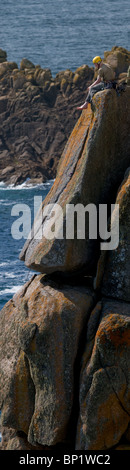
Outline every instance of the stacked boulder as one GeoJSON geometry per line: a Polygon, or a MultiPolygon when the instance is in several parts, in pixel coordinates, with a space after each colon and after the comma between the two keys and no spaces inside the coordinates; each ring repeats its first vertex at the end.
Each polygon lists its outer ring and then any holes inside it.
{"type": "MultiPolygon", "coordinates": [[[[95,95],[93,112],[89,104],[88,109],[83,111],[69,139],[62,155],[55,182],[38,213],[29,238],[25,244],[20,256],[28,268],[42,273],[34,276],[5,306],[1,312],[1,359],[1,396],[3,436],[2,449],[43,449],[58,446],[82,450],[130,448],[129,422],[130,424],[128,353],[130,325],[128,267],[130,222],[128,218],[129,190],[129,123],[128,103],[129,88],[119,97],[114,90],[106,90],[95,95]],[[94,208],[99,216],[99,207],[104,204],[108,209],[108,227],[110,231],[111,220],[117,221],[117,207],[119,207],[119,244],[111,250],[101,251],[101,244],[105,239],[101,241],[100,233],[95,234],[95,219],[90,231],[90,217],[86,217],[85,228],[85,238],[78,237],[75,223],[74,230],[74,237],[66,238],[67,210],[75,206],[94,208]],[[57,205],[62,209],[62,215],[58,213],[53,224],[53,211],[57,205]],[[57,226],[57,237],[48,238],[44,234],[51,233],[57,226]],[[111,219],[109,210],[111,204],[116,204],[111,219]],[[38,236],[42,228],[42,237],[38,236]],[[48,205],[49,211],[44,213],[48,205]]],[[[69,217],[71,231],[71,211],[69,217]]]]}

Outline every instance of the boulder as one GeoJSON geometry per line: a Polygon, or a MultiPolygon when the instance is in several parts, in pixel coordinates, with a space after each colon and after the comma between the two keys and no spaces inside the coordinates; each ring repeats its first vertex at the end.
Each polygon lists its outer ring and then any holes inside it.
{"type": "Polygon", "coordinates": [[[26,78],[24,73],[23,72],[18,70],[19,71],[15,71],[14,75],[13,73],[12,82],[13,88],[16,92],[24,86],[26,82],[26,78]]]}
{"type": "Polygon", "coordinates": [[[35,69],[35,65],[29,60],[25,58],[23,58],[20,64],[20,70],[29,69],[35,69]]]}
{"type": "Polygon", "coordinates": [[[68,85],[68,80],[67,82],[66,78],[62,78],[60,86],[62,94],[63,93],[65,93],[68,85]]]}
{"type": "Polygon", "coordinates": [[[21,423],[22,425],[22,429],[26,434],[29,425],[33,410],[34,402],[34,387],[29,371],[29,367],[27,358],[20,350],[18,340],[18,333],[17,333],[19,317],[17,317],[17,309],[11,299],[1,312],[1,346],[2,348],[0,352],[1,356],[1,370],[0,393],[0,408],[4,403],[3,426],[7,426],[10,428],[17,428],[17,430],[21,430],[21,423]],[[7,351],[7,344],[10,345],[7,351]]]}
{"type": "MultiPolygon", "coordinates": [[[[106,262],[105,266],[103,279],[102,284],[102,293],[103,295],[126,301],[130,301],[130,269],[129,265],[130,255],[130,170],[128,169],[125,177],[119,189],[116,200],[116,204],[119,204],[119,242],[118,247],[114,250],[109,251],[106,262]]],[[[113,222],[117,215],[116,205],[113,214],[113,222]]]]}
{"type": "Polygon", "coordinates": [[[39,67],[35,68],[34,78],[36,82],[39,86],[43,86],[48,81],[50,83],[52,79],[52,77],[51,70],[49,68],[43,69],[39,67]]]}
{"type": "Polygon", "coordinates": [[[2,63],[0,65],[0,80],[2,78],[7,71],[6,62],[2,63]]]}
{"type": "Polygon", "coordinates": [[[72,94],[72,89],[74,73],[72,72],[70,72],[72,71],[68,69],[64,71],[57,74],[56,77],[55,82],[57,86],[57,91],[59,86],[60,86],[61,93],[66,97],[68,94],[68,97],[71,92],[72,94]]]}
{"type": "Polygon", "coordinates": [[[57,73],[55,79],[56,83],[60,85],[63,79],[67,80],[68,81],[72,82],[74,75],[74,74],[70,69],[66,69],[64,72],[64,70],[57,73]]]}
{"type": "Polygon", "coordinates": [[[0,63],[5,62],[7,59],[7,55],[6,51],[5,51],[1,49],[0,50],[0,63]]]}
{"type": "Polygon", "coordinates": [[[51,81],[53,82],[48,83],[50,82],[45,82],[45,87],[43,87],[44,97],[47,101],[48,102],[49,102],[51,106],[54,106],[55,100],[56,102],[57,92],[57,85],[56,87],[55,82],[51,81]]]}
{"type": "Polygon", "coordinates": [[[9,72],[11,72],[9,73],[13,72],[13,70],[17,70],[18,68],[17,64],[14,62],[6,62],[8,61],[4,62],[1,64],[0,65],[0,78],[1,78],[6,74],[9,72]]]}
{"type": "Polygon", "coordinates": [[[80,377],[80,413],[78,422],[76,444],[76,449],[83,450],[105,450],[114,446],[119,443],[122,437],[127,431],[130,421],[130,398],[129,394],[130,386],[129,363],[130,329],[129,304],[105,299],[102,299],[102,309],[98,304],[98,320],[96,317],[97,307],[91,314],[87,329],[86,348],[82,360],[82,367],[80,377]],[[95,337],[95,328],[98,321],[99,326],[95,337]]]}
{"type": "Polygon", "coordinates": [[[40,445],[53,445],[67,440],[68,426],[72,411],[74,396],[74,384],[76,380],[75,371],[75,364],[84,326],[94,305],[95,295],[92,290],[81,286],[62,285],[60,281],[54,281],[41,275],[35,276],[7,303],[1,312],[1,383],[0,400],[2,407],[2,421],[3,427],[15,429],[15,432],[23,432],[30,443],[35,446],[40,445]]]}
{"type": "Polygon", "coordinates": [[[69,225],[68,234],[71,224],[72,217],[68,217],[68,221],[66,222],[66,205],[72,205],[81,204],[83,208],[92,203],[97,210],[99,204],[110,203],[115,201],[116,192],[123,178],[126,169],[129,163],[129,142],[128,144],[129,124],[128,97],[130,92],[128,87],[126,91],[119,98],[114,90],[106,90],[96,94],[93,100],[93,105],[94,113],[89,104],[87,111],[83,111],[75,127],[72,132],[62,155],[55,182],[38,213],[35,223],[28,240],[26,242],[20,255],[20,259],[25,261],[26,266],[44,273],[50,273],[56,271],[61,271],[69,273],[81,271],[91,274],[95,272],[95,268],[99,254],[98,244],[96,237],[95,228],[89,237],[89,221],[86,216],[85,229],[85,237],[81,235],[81,239],[77,237],[76,226],[74,230],[74,235],[66,236],[66,223],[69,225]],[[52,208],[56,202],[62,210],[62,214],[58,212],[55,221],[57,224],[57,238],[52,235],[52,239],[49,239],[48,232],[51,228],[52,224],[52,208]],[[49,203],[52,205],[47,216],[43,213],[49,203]]]}
{"type": "Polygon", "coordinates": [[[130,52],[124,48],[122,47],[115,47],[117,46],[113,47],[111,51],[105,51],[104,54],[104,58],[107,63],[113,68],[116,74],[117,77],[120,73],[127,72],[129,66],[130,60],[130,52]]]}
{"type": "Polygon", "coordinates": [[[93,80],[94,75],[94,71],[93,68],[88,67],[88,65],[83,65],[79,67],[78,67],[75,72],[73,79],[73,84],[79,88],[81,87],[81,88],[85,85],[87,81],[89,81],[93,80]]]}

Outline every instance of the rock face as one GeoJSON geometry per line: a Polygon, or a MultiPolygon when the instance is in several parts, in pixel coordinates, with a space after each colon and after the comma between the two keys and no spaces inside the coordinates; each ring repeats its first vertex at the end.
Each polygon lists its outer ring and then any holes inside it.
{"type": "MultiPolygon", "coordinates": [[[[21,255],[27,266],[49,274],[35,274],[4,307],[1,312],[1,337],[0,350],[1,358],[0,403],[2,411],[2,450],[37,450],[50,448],[85,450],[130,449],[130,395],[129,355],[130,335],[129,282],[129,234],[130,230],[128,205],[129,201],[129,119],[128,106],[129,86],[119,97],[114,90],[106,90],[94,96],[92,109],[83,112],[72,133],[62,155],[55,182],[43,205],[38,212],[31,235],[23,248],[21,255]],[[79,232],[74,228],[74,237],[62,237],[50,239],[54,229],[61,235],[62,229],[66,229],[66,204],[78,204],[83,207],[92,203],[98,213],[99,204],[105,204],[108,211],[104,231],[99,227],[98,239],[95,235],[97,218],[90,224],[91,238],[89,231],[89,221],[86,217],[86,230],[84,239],[77,237],[77,233],[81,233],[81,223],[78,228],[79,232]],[[117,226],[117,208],[119,208],[119,244],[110,249],[99,250],[100,241],[106,240],[106,233],[117,226]],[[57,211],[57,218],[50,219],[53,213],[44,214],[45,209],[51,202],[53,211],[57,201],[62,210],[63,218],[57,211]],[[110,204],[116,205],[110,218],[110,204]],[[38,237],[42,232],[42,238],[38,237]]],[[[32,74],[32,65],[24,60],[21,66],[21,74],[26,70],[32,74]]],[[[70,84],[70,71],[67,75],[68,86],[63,75],[57,78],[61,80],[64,92],[70,84]]],[[[44,74],[33,68],[40,82],[44,74]]],[[[2,169],[13,174],[13,167],[8,160],[8,169],[2,169]]],[[[1,100],[1,107],[8,109],[8,103],[1,100]]],[[[45,74],[48,79],[50,72],[46,69],[45,74]]],[[[79,70],[74,80],[78,82],[79,70]]],[[[69,212],[69,223],[73,218],[69,212]]],[[[86,69],[82,68],[82,74],[86,73],[86,69]]]]}
{"type": "MultiPolygon", "coordinates": [[[[105,271],[103,279],[102,290],[103,295],[110,296],[122,300],[126,301],[130,301],[130,283],[129,272],[130,250],[130,172],[129,169],[126,173],[126,176],[118,192],[116,200],[116,204],[119,204],[119,244],[117,249],[109,252],[106,264],[105,271]]],[[[116,208],[115,210],[115,218],[116,216],[116,208]]]]}
{"type": "MultiPolygon", "coordinates": [[[[101,320],[95,336],[94,311],[92,313],[88,324],[86,342],[86,350],[83,356],[82,363],[82,367],[80,379],[80,416],[78,424],[77,439],[76,448],[86,450],[95,450],[111,448],[116,445],[127,430],[130,420],[129,370],[130,325],[129,308],[129,304],[110,300],[102,299],[102,306],[100,310],[101,320]]],[[[97,314],[98,306],[95,310],[97,314]]]]}
{"type": "Polygon", "coordinates": [[[53,281],[47,280],[42,276],[36,276],[28,283],[23,288],[3,310],[1,318],[2,338],[2,365],[1,396],[4,401],[2,417],[3,425],[21,432],[28,436],[29,443],[36,445],[36,443],[49,446],[67,440],[67,428],[71,416],[74,397],[74,388],[75,372],[74,367],[82,331],[93,307],[95,300],[95,295],[93,291],[84,287],[59,286],[53,281]],[[7,351],[7,342],[10,342],[10,346],[9,351],[7,351]]]}
{"type": "Polygon", "coordinates": [[[51,190],[38,214],[38,221],[41,221],[39,228],[37,222],[35,222],[36,226],[32,231],[30,238],[25,244],[20,257],[29,268],[33,268],[39,271],[50,273],[56,271],[71,272],[84,269],[89,275],[93,272],[97,261],[98,245],[95,234],[95,226],[92,220],[93,227],[90,235],[88,218],[86,218],[85,229],[85,235],[71,236],[71,224],[73,215],[67,214],[66,205],[72,205],[82,204],[86,208],[91,202],[98,211],[99,204],[114,202],[116,191],[123,178],[125,170],[129,164],[129,145],[128,141],[129,125],[129,116],[126,110],[128,105],[129,87],[126,92],[119,98],[114,90],[106,90],[95,95],[93,102],[95,109],[94,114],[91,107],[83,112],[74,129],[69,139],[61,158],[56,180],[51,190]],[[56,238],[48,239],[44,235],[44,231],[48,227],[52,225],[52,205],[46,216],[44,214],[45,207],[49,204],[53,205],[57,204],[62,208],[63,218],[58,211],[57,216],[58,233],[56,238]],[[63,238],[66,228],[66,224],[68,228],[67,215],[69,220],[68,239],[63,238]],[[41,224],[43,236],[39,234],[39,229],[41,233],[41,224]],[[62,225],[64,229],[62,236],[62,225]],[[126,112],[126,119],[123,117],[126,112]],[[100,171],[100,178],[97,177],[100,171]]]}

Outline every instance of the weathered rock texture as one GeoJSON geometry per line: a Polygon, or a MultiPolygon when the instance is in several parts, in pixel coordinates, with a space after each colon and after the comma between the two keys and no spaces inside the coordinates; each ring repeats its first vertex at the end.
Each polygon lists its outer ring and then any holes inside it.
{"type": "Polygon", "coordinates": [[[130,420],[130,375],[129,366],[130,344],[130,329],[129,304],[110,300],[102,299],[102,306],[98,305],[92,313],[88,324],[86,342],[86,350],[83,356],[80,380],[80,416],[78,424],[76,449],[95,450],[110,448],[116,445],[127,430],[130,420]],[[97,311],[100,310],[101,320],[96,333],[97,311]]]}
{"type": "MultiPolygon", "coordinates": [[[[126,171],[126,176],[120,188],[116,199],[116,204],[119,204],[119,244],[117,250],[111,250],[108,255],[103,280],[102,289],[102,293],[106,295],[126,301],[130,301],[130,245],[130,170],[126,171]]],[[[114,212],[116,218],[116,208],[114,212]]]]}
{"type": "MultiPolygon", "coordinates": [[[[57,165],[68,138],[77,120],[79,113],[76,109],[77,105],[85,100],[87,88],[93,80],[94,74],[94,69],[84,65],[78,68],[74,73],[71,70],[61,71],[53,78],[50,69],[42,69],[39,65],[35,65],[27,59],[22,59],[19,70],[16,63],[7,61],[7,55],[5,51],[0,50],[0,181],[16,185],[24,181],[28,178],[35,179],[40,182],[45,181],[49,178],[55,178],[57,165]]],[[[113,48],[112,51],[105,52],[104,57],[111,64],[120,80],[126,81],[129,62],[129,52],[122,48],[113,48]]]]}
{"type": "Polygon", "coordinates": [[[50,280],[46,281],[46,278],[42,276],[36,276],[21,289],[20,293],[14,296],[13,301],[11,300],[3,310],[1,318],[2,340],[1,344],[2,348],[2,353],[1,357],[2,365],[1,388],[1,396],[4,403],[3,407],[2,418],[3,425],[23,433],[28,436],[29,443],[36,445],[36,443],[49,446],[67,440],[67,430],[69,421],[71,416],[74,398],[74,386],[76,370],[74,368],[82,330],[86,323],[95,302],[95,293],[90,289],[78,286],[76,287],[58,285],[50,280]],[[10,349],[6,348],[10,342],[10,349]]]}
{"type": "MultiPolygon", "coordinates": [[[[20,256],[29,267],[51,274],[47,275],[34,275],[6,305],[1,312],[1,379],[0,402],[2,410],[2,450],[21,450],[55,448],[72,448],[81,450],[130,449],[130,399],[129,395],[130,385],[129,356],[130,337],[129,280],[129,266],[128,262],[130,226],[128,206],[129,200],[129,122],[128,103],[129,89],[127,85],[125,93],[117,97],[115,90],[106,90],[96,95],[93,100],[93,108],[83,112],[71,135],[63,153],[55,182],[36,218],[35,233],[39,234],[41,227],[47,226],[47,220],[41,218],[44,207],[49,203],[59,203],[63,210],[65,229],[65,210],[68,203],[94,204],[97,209],[100,203],[108,206],[108,223],[106,219],[106,229],[110,230],[111,223],[110,212],[110,203],[119,204],[119,246],[114,250],[100,253],[99,246],[100,239],[90,240],[88,218],[86,222],[86,240],[78,239],[76,235],[70,240],[65,238],[48,241],[43,236],[41,241],[36,240],[32,229],[32,239],[27,241],[20,256]]],[[[24,60],[21,65],[21,71],[32,70],[32,65],[24,60]]],[[[56,223],[61,231],[61,220],[58,214],[56,223]]],[[[115,206],[112,217],[116,219],[117,211],[115,206]]],[[[41,73],[38,79],[42,80],[41,73]]]]}
{"type": "MultiPolygon", "coordinates": [[[[56,180],[49,194],[44,201],[43,206],[40,210],[38,216],[38,221],[40,221],[40,227],[36,229],[25,244],[20,257],[29,268],[33,268],[39,271],[50,273],[54,271],[60,271],[71,272],[84,269],[87,273],[91,274],[95,268],[95,262],[97,262],[98,245],[95,236],[95,229],[91,235],[89,235],[89,222],[87,216],[85,227],[85,239],[77,239],[76,230],[74,240],[70,239],[57,239],[47,240],[44,234],[44,229],[49,223],[49,217],[51,226],[52,208],[46,217],[44,211],[45,205],[58,203],[63,211],[63,221],[58,212],[57,217],[58,229],[60,233],[63,224],[65,234],[66,226],[66,204],[83,204],[85,208],[90,203],[95,205],[98,209],[99,204],[114,202],[117,189],[123,178],[125,171],[129,164],[130,144],[128,137],[129,131],[129,121],[128,100],[130,92],[128,87],[126,91],[122,96],[118,97],[115,90],[106,90],[95,95],[93,101],[94,113],[91,108],[83,112],[74,129],[69,139],[62,155],[56,180]],[[39,240],[39,228],[41,232],[41,219],[42,221],[43,237],[39,240]]],[[[70,224],[73,216],[68,216],[70,224]]]]}

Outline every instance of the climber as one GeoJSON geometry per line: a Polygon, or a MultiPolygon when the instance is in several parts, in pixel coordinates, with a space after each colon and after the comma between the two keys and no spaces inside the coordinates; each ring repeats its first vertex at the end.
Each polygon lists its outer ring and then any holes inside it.
{"type": "Polygon", "coordinates": [[[106,88],[113,88],[114,85],[115,73],[112,69],[108,64],[103,62],[100,56],[97,56],[93,58],[93,63],[95,67],[96,71],[98,71],[98,75],[96,81],[89,86],[88,89],[88,94],[85,102],[80,106],[76,108],[80,110],[87,109],[88,105],[88,103],[91,103],[93,98],[94,94],[105,89],[106,88]]]}

